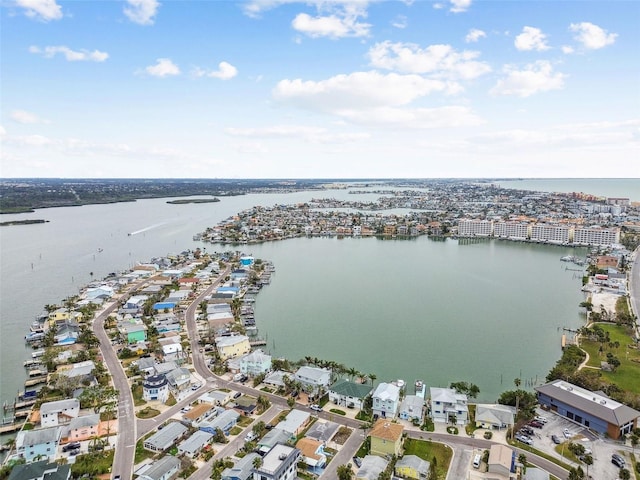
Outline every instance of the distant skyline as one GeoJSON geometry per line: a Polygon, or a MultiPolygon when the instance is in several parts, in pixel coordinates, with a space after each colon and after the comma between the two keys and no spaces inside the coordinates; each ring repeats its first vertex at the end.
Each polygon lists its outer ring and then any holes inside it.
{"type": "Polygon", "coordinates": [[[0,98],[0,177],[123,178],[594,178],[640,177],[640,2],[631,1],[329,0],[170,1],[154,0],[96,1],[4,0],[0,1],[0,98]]]}

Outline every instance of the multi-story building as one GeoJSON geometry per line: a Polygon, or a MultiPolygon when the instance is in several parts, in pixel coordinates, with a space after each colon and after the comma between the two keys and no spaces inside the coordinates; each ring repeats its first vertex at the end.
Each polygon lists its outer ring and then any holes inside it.
{"type": "Polygon", "coordinates": [[[533,241],[558,244],[565,244],[569,242],[570,238],[570,227],[563,225],[557,225],[538,223],[531,226],[531,240],[533,241]]]}
{"type": "Polygon", "coordinates": [[[296,466],[301,454],[300,450],[283,444],[276,444],[263,458],[262,464],[259,467],[254,469],[253,476],[253,480],[291,480],[297,478],[297,471],[296,466]]]}
{"type": "Polygon", "coordinates": [[[458,235],[462,237],[472,237],[474,236],[487,237],[492,235],[493,229],[492,222],[488,220],[468,219],[461,219],[458,224],[458,235]]]}
{"type": "Polygon", "coordinates": [[[248,337],[244,335],[232,335],[234,336],[217,337],[215,341],[218,353],[222,361],[249,353],[251,349],[248,337]]]}
{"type": "Polygon", "coordinates": [[[526,223],[516,222],[494,222],[494,236],[500,238],[506,238],[516,240],[527,240],[530,236],[531,225],[526,223]]]}
{"type": "Polygon", "coordinates": [[[605,228],[594,226],[591,227],[581,228],[576,228],[574,232],[573,241],[575,244],[584,245],[598,245],[605,246],[620,242],[620,228],[605,228]]]}

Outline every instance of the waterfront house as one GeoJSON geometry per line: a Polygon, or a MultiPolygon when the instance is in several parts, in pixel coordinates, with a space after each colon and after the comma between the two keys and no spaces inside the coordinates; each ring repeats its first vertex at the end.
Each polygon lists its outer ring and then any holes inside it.
{"type": "Polygon", "coordinates": [[[254,469],[254,480],[292,480],[297,478],[297,471],[296,466],[300,457],[300,450],[283,444],[276,444],[263,458],[262,464],[258,467],[254,469]]]}
{"type": "Polygon", "coordinates": [[[167,455],[145,466],[143,470],[139,470],[137,480],[169,480],[175,477],[181,466],[181,462],[180,459],[171,455],[167,455]]]}
{"type": "Polygon", "coordinates": [[[416,479],[417,480],[427,478],[430,467],[430,462],[426,461],[415,455],[406,455],[397,461],[394,467],[395,476],[396,475],[402,478],[416,479]]]}
{"type": "Polygon", "coordinates": [[[65,366],[58,368],[57,373],[61,375],[67,376],[69,378],[77,378],[81,382],[86,382],[93,383],[95,380],[94,372],[95,368],[95,363],[91,360],[84,361],[75,363],[70,366],[65,366]]]}
{"type": "Polygon", "coordinates": [[[251,377],[254,377],[271,371],[272,359],[271,355],[265,354],[260,348],[244,356],[240,360],[240,372],[251,377]]]}
{"type": "Polygon", "coordinates": [[[56,457],[56,451],[60,441],[62,431],[62,427],[51,427],[35,430],[21,430],[17,435],[15,441],[15,446],[17,454],[25,459],[26,462],[29,463],[35,460],[50,460],[56,457]]]}
{"type": "Polygon", "coordinates": [[[389,455],[394,455],[399,456],[402,448],[402,436],[404,429],[403,425],[396,423],[392,423],[389,419],[380,418],[376,422],[369,433],[370,441],[370,453],[374,455],[384,456],[389,455]]]}
{"type": "Polygon", "coordinates": [[[187,428],[179,422],[171,422],[162,429],[158,431],[150,437],[145,440],[143,444],[143,448],[156,452],[161,452],[173,446],[188,430],[187,428]]]}
{"type": "Polygon", "coordinates": [[[181,455],[185,455],[191,458],[196,457],[206,446],[210,444],[213,437],[211,433],[200,430],[198,430],[189,437],[178,444],[178,453],[181,455]]]}
{"type": "Polygon", "coordinates": [[[70,465],[60,465],[56,463],[50,463],[46,460],[43,460],[32,463],[16,465],[11,469],[8,480],[71,480],[71,469],[70,465]]]}
{"type": "Polygon", "coordinates": [[[372,387],[368,385],[349,381],[345,379],[341,379],[329,387],[329,400],[339,406],[350,408],[362,409],[363,407],[365,398],[371,394],[372,387]]]}
{"type": "Polygon", "coordinates": [[[400,404],[399,413],[399,419],[405,420],[413,422],[419,425],[422,424],[423,416],[424,399],[422,397],[415,395],[406,395],[400,404]]]}
{"type": "Polygon", "coordinates": [[[275,370],[277,371],[272,372],[267,375],[263,381],[264,384],[277,388],[283,388],[285,385],[283,378],[286,377],[293,380],[293,376],[291,373],[279,370],[275,370]]]}
{"type": "Polygon", "coordinates": [[[515,413],[515,407],[499,404],[477,404],[475,418],[476,427],[480,428],[497,429],[509,428],[514,425],[515,413]]]}
{"type": "Polygon", "coordinates": [[[323,443],[310,438],[304,437],[296,443],[295,447],[301,451],[301,460],[311,469],[323,468],[326,464],[327,458],[323,450],[323,443]]]}
{"type": "Polygon", "coordinates": [[[396,384],[381,382],[375,389],[372,396],[372,406],[373,414],[383,418],[387,418],[391,419],[395,417],[399,406],[400,389],[396,384]]]}
{"type": "Polygon", "coordinates": [[[101,422],[100,418],[100,414],[90,414],[72,419],[68,426],[68,432],[65,439],[70,442],[76,442],[88,440],[100,436],[100,426],[101,422]]]}
{"type": "Polygon", "coordinates": [[[165,404],[169,396],[169,383],[165,374],[160,374],[158,375],[150,375],[145,378],[143,382],[143,399],[146,401],[150,401],[157,400],[165,404]]]}
{"type": "Polygon", "coordinates": [[[71,399],[67,399],[43,403],[40,408],[40,421],[43,428],[67,424],[74,418],[78,417],[80,409],[79,399],[73,398],[71,399]]]}
{"type": "Polygon", "coordinates": [[[233,314],[229,311],[220,311],[207,314],[207,320],[209,328],[214,330],[219,329],[235,321],[233,314]]]}
{"type": "Polygon", "coordinates": [[[302,366],[295,373],[295,380],[301,383],[303,387],[303,390],[309,393],[315,393],[328,388],[331,383],[331,371],[327,369],[307,366],[302,366]]]}
{"type": "Polygon", "coordinates": [[[215,435],[217,429],[219,429],[226,435],[228,435],[230,431],[236,424],[240,415],[235,410],[229,409],[231,410],[225,410],[216,417],[200,423],[199,429],[212,434],[215,435]]]}
{"type": "Polygon", "coordinates": [[[103,284],[96,287],[87,288],[85,292],[85,298],[90,300],[99,298],[106,299],[112,298],[115,293],[114,290],[111,286],[103,284]]]}
{"type": "Polygon", "coordinates": [[[617,439],[638,427],[638,420],[640,416],[640,412],[618,402],[601,393],[592,392],[562,380],[557,380],[535,388],[540,405],[549,409],[575,422],[602,434],[607,434],[610,438],[617,439]]]}
{"type": "Polygon", "coordinates": [[[362,459],[362,463],[356,474],[356,480],[378,480],[381,473],[385,471],[388,465],[388,461],[381,457],[374,455],[367,455],[362,459]]]}
{"type": "Polygon", "coordinates": [[[466,425],[468,418],[468,407],[466,395],[457,393],[454,389],[437,387],[430,387],[431,417],[434,422],[451,423],[454,419],[456,424],[461,425],[466,425]]]}
{"type": "Polygon", "coordinates": [[[248,336],[242,335],[234,335],[232,336],[216,337],[215,340],[219,355],[222,361],[249,353],[251,349],[248,336]]]}
{"type": "Polygon", "coordinates": [[[490,448],[489,458],[487,463],[488,467],[488,472],[490,473],[499,480],[503,479],[508,480],[515,479],[516,463],[516,452],[512,449],[505,445],[497,444],[493,444],[490,448]]]}
{"type": "Polygon", "coordinates": [[[221,480],[247,480],[252,477],[253,463],[255,459],[260,457],[257,453],[251,452],[240,459],[231,467],[225,469],[222,473],[221,480]]]}

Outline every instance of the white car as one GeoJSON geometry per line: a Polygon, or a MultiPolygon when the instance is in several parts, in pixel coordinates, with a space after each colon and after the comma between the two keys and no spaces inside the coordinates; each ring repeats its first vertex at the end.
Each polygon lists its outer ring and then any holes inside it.
{"type": "Polygon", "coordinates": [[[563,434],[565,438],[569,438],[571,437],[571,433],[566,427],[563,431],[563,434]]]}
{"type": "Polygon", "coordinates": [[[314,411],[320,412],[321,410],[322,412],[322,407],[316,404],[311,404],[309,408],[314,411]]]}

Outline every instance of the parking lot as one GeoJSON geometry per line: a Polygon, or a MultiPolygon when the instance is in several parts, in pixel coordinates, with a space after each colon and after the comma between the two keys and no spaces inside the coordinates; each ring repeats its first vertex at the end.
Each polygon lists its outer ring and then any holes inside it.
{"type": "Polygon", "coordinates": [[[541,428],[534,428],[533,447],[574,466],[580,465],[586,474],[587,469],[585,464],[571,462],[555,451],[556,444],[552,440],[552,435],[557,436],[561,442],[561,450],[568,447],[569,442],[579,443],[583,445],[587,451],[591,450],[594,463],[589,468],[588,473],[595,480],[614,480],[618,478],[619,469],[611,461],[612,454],[617,453],[623,456],[626,461],[626,468],[631,469],[631,461],[626,450],[618,443],[604,439],[589,432],[586,428],[552,412],[547,412],[539,409],[537,414],[547,419],[546,424],[541,428]],[[566,428],[568,439],[563,432],[566,428]]]}

